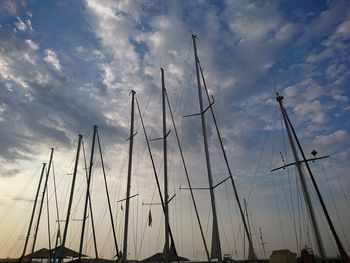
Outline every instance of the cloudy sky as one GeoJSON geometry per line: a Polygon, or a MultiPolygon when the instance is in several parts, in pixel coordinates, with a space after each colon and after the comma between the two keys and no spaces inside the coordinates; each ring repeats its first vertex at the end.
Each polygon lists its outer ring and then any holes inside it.
{"type": "MultiPolygon", "coordinates": [[[[307,153],[315,149],[322,155],[331,155],[330,159],[312,165],[317,173],[317,179],[344,245],[349,253],[350,225],[345,219],[350,217],[350,181],[348,173],[350,166],[349,119],[350,5],[348,1],[245,1],[241,0],[223,1],[96,1],[18,1],[2,0],[0,10],[0,193],[0,257],[20,255],[42,163],[48,160],[50,147],[55,147],[55,173],[57,178],[60,218],[65,217],[78,132],[83,134],[85,149],[90,150],[92,125],[98,125],[103,148],[116,220],[118,242],[122,247],[123,203],[116,201],[125,197],[129,124],[130,120],[130,91],[135,90],[150,138],[161,137],[161,118],[160,67],[166,68],[166,83],[193,185],[205,188],[207,181],[199,117],[185,118],[181,116],[199,112],[191,34],[196,33],[199,57],[210,92],[215,98],[214,108],[241,198],[247,198],[255,247],[259,257],[263,257],[259,233],[261,226],[268,254],[275,249],[288,248],[296,253],[306,243],[315,247],[294,168],[272,175],[268,170],[283,163],[280,152],[286,162],[292,160],[285,135],[281,128],[281,119],[275,99],[276,89],[285,97],[285,104],[307,153]]],[[[135,118],[136,128],[132,194],[140,193],[132,202],[132,225],[130,233],[130,258],[143,258],[162,250],[164,240],[162,232],[164,222],[159,207],[141,204],[159,201],[155,187],[152,169],[138,114],[135,118]],[[149,209],[153,216],[153,227],[146,227],[149,209]]],[[[188,192],[178,188],[187,185],[172,126],[169,120],[169,163],[171,191],[176,196],[170,205],[171,222],[178,250],[188,258],[203,259],[203,249],[188,192]]],[[[242,229],[231,185],[227,182],[216,189],[222,250],[239,258],[244,258],[242,229]]],[[[93,185],[93,203],[96,211],[100,257],[113,258],[114,251],[106,208],[100,161],[96,161],[93,185]]],[[[228,177],[209,110],[207,114],[213,169],[214,183],[228,177]]],[[[211,213],[208,209],[208,192],[199,190],[196,195],[208,245],[211,241],[210,235],[211,213]]],[[[85,169],[81,155],[73,216],[76,220],[82,217],[85,169]]],[[[313,193],[316,212],[328,255],[336,255],[336,249],[313,193]]],[[[52,241],[57,230],[52,177],[49,181],[49,201],[52,241]]],[[[72,221],[67,245],[77,250],[80,233],[80,221],[72,221]]],[[[162,143],[154,141],[151,145],[160,177],[162,168],[162,143]]],[[[46,212],[42,220],[36,249],[47,245],[46,212]]],[[[91,232],[88,228],[85,252],[93,256],[91,232]]]]}

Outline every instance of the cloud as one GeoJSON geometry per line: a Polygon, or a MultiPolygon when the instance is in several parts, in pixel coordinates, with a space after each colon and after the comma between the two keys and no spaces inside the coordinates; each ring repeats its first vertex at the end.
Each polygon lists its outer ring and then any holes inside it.
{"type": "Polygon", "coordinates": [[[57,55],[53,50],[47,49],[45,51],[46,56],[44,57],[44,61],[45,61],[55,69],[55,70],[60,72],[61,71],[61,67],[60,62],[57,55]]]}
{"type": "Polygon", "coordinates": [[[339,130],[327,135],[320,135],[315,138],[315,142],[318,144],[320,144],[325,147],[329,146],[332,144],[340,144],[344,142],[349,136],[348,132],[345,130],[339,130]]]}
{"type": "Polygon", "coordinates": [[[17,21],[15,23],[16,28],[21,31],[26,31],[27,29],[27,27],[25,23],[18,17],[17,16],[17,21]]]}
{"type": "MultiPolygon", "coordinates": [[[[98,101],[105,101],[105,96],[99,90],[94,87],[85,86],[81,83],[76,83],[63,73],[57,54],[51,49],[45,49],[45,57],[42,57],[39,48],[39,44],[29,39],[21,39],[12,31],[5,28],[0,28],[1,47],[0,52],[0,81],[6,88],[0,89],[1,120],[0,124],[3,135],[5,139],[1,141],[0,155],[2,159],[11,163],[24,158],[32,158],[31,154],[38,151],[41,145],[58,145],[69,146],[74,140],[77,133],[89,129],[94,123],[111,130],[113,121],[104,116],[103,104],[98,101]],[[52,69],[46,65],[51,65],[52,69]]],[[[123,128],[113,127],[119,133],[124,134],[123,128]]]]}

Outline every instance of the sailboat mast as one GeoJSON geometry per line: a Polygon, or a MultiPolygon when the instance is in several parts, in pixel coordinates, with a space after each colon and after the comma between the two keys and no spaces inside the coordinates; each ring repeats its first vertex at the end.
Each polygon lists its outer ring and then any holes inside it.
{"type": "Polygon", "coordinates": [[[166,117],[166,100],[164,74],[164,70],[165,69],[161,68],[162,93],[162,101],[163,123],[163,143],[164,173],[164,203],[165,225],[165,245],[164,262],[167,263],[169,262],[169,220],[168,199],[168,183],[167,162],[167,138],[166,117]]]}
{"type": "MultiPolygon", "coordinates": [[[[241,216],[241,217],[247,237],[249,246],[251,248],[251,252],[249,256],[251,257],[252,262],[256,262],[256,257],[253,244],[251,235],[249,233],[248,227],[245,218],[240,199],[239,198],[238,192],[236,187],[231,169],[228,160],[225,148],[223,144],[223,142],[221,134],[219,130],[219,127],[212,107],[210,107],[210,109],[214,122],[220,145],[223,155],[225,163],[229,173],[229,175],[234,192],[235,198],[237,202],[241,216]]],[[[198,63],[202,78],[207,97],[209,105],[211,103],[208,90],[204,76],[202,68],[200,64],[200,61],[198,59],[198,63]]]]}
{"type": "Polygon", "coordinates": [[[129,150],[128,171],[127,184],[126,203],[125,216],[124,231],[124,235],[123,252],[122,256],[123,258],[123,262],[126,263],[127,257],[127,251],[128,231],[129,216],[130,196],[131,181],[132,163],[132,154],[133,146],[134,126],[134,109],[135,91],[132,90],[131,93],[132,97],[131,110],[131,122],[130,127],[129,146],[129,150]]]}
{"type": "Polygon", "coordinates": [[[290,126],[288,124],[288,118],[287,113],[283,105],[283,101],[284,97],[277,95],[276,101],[278,101],[282,114],[284,122],[287,132],[289,140],[293,154],[295,162],[300,179],[303,192],[306,203],[313,228],[319,252],[321,255],[323,262],[327,262],[326,254],[321,237],[318,225],[313,208],[311,201],[310,195],[307,186],[305,176],[302,170],[301,164],[293,138],[290,126]]]}
{"type": "Polygon", "coordinates": [[[116,251],[116,255],[119,260],[120,255],[118,246],[116,236],[115,226],[113,217],[111,204],[107,182],[105,169],[102,152],[99,136],[98,131],[97,133],[97,140],[99,149],[101,164],[103,173],[105,189],[106,193],[108,206],[109,210],[110,217],[112,229],[114,243],[116,251]]]}
{"type": "Polygon", "coordinates": [[[49,161],[48,169],[46,173],[46,177],[44,185],[43,194],[42,192],[42,197],[40,205],[38,218],[37,220],[37,224],[35,230],[34,238],[32,246],[32,253],[34,252],[37,236],[38,231],[40,222],[43,205],[45,199],[45,195],[47,187],[48,179],[50,171],[50,169],[52,161],[54,148],[51,148],[50,160],[49,161]]]}
{"type": "Polygon", "coordinates": [[[59,254],[59,258],[58,263],[62,263],[64,256],[64,251],[68,228],[73,198],[75,185],[77,171],[79,160],[79,156],[82,138],[82,136],[83,135],[79,134],[78,144],[77,149],[74,168],[73,174],[72,183],[69,201],[67,213],[64,230],[63,237],[59,254]]]}
{"type": "Polygon", "coordinates": [[[212,178],[210,160],[208,146],[207,134],[206,127],[205,116],[203,112],[203,102],[199,69],[196,42],[196,35],[192,35],[193,44],[194,50],[194,54],[196,69],[197,85],[198,89],[199,101],[201,116],[201,120],[204,144],[206,161],[209,185],[213,218],[212,244],[211,254],[211,258],[217,258],[220,263],[222,262],[222,258],[220,242],[218,226],[217,215],[215,201],[215,197],[212,178]]]}
{"type": "Polygon", "coordinates": [[[41,184],[45,169],[46,163],[43,163],[42,169],[36,194],[34,203],[31,217],[27,233],[25,243],[21,257],[20,256],[19,262],[22,262],[25,254],[29,239],[31,227],[32,227],[36,207],[39,194],[41,184]]]}
{"type": "Polygon", "coordinates": [[[262,234],[261,227],[259,227],[260,237],[263,250],[264,255],[264,259],[267,259],[266,254],[265,246],[265,242],[264,242],[262,234]]]}
{"type": "MultiPolygon", "coordinates": [[[[244,197],[244,203],[246,215],[247,225],[248,229],[247,236],[252,237],[251,228],[250,226],[248,213],[246,200],[244,197]]],[[[255,257],[253,250],[252,244],[252,240],[248,238],[248,259],[256,258],[255,257]]]]}
{"type": "Polygon", "coordinates": [[[323,211],[325,215],[326,219],[331,231],[336,243],[339,252],[342,259],[344,263],[350,263],[350,259],[341,242],[335,229],[326,207],[323,199],[319,189],[312,172],[310,167],[303,150],[300,143],[293,126],[288,116],[288,114],[286,117],[292,132],[296,141],[306,167],[311,178],[311,180],[315,189],[323,211]]]}
{"type": "MultiPolygon", "coordinates": [[[[82,229],[81,234],[79,251],[79,255],[78,262],[81,262],[81,258],[84,240],[85,227],[87,212],[88,204],[89,202],[90,208],[90,216],[92,216],[91,200],[90,193],[91,176],[92,174],[93,160],[95,144],[95,140],[97,131],[97,127],[95,124],[93,128],[93,133],[91,150],[89,166],[89,171],[87,179],[87,187],[85,201],[83,219],[82,229]]],[[[95,251],[95,255],[97,259],[98,257],[95,235],[93,235],[94,239],[95,251]]],[[[93,229],[94,232],[94,225],[92,225],[93,229]]],[[[93,219],[92,222],[93,224],[93,219]]]]}

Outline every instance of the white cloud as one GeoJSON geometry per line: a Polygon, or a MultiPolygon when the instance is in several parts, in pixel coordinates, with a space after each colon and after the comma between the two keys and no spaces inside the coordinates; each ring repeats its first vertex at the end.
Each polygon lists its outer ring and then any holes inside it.
{"type": "Polygon", "coordinates": [[[37,51],[39,49],[39,45],[30,39],[26,39],[25,41],[28,45],[33,51],[37,51]]]}
{"type": "Polygon", "coordinates": [[[334,144],[340,144],[344,142],[348,139],[349,135],[347,131],[345,130],[338,130],[333,133],[326,135],[320,135],[315,138],[315,141],[316,143],[326,147],[331,145],[334,144]]]}
{"type": "Polygon", "coordinates": [[[57,55],[54,51],[50,49],[46,49],[45,52],[46,56],[44,57],[44,61],[45,61],[50,65],[57,71],[61,71],[61,67],[60,62],[57,55]]]}
{"type": "Polygon", "coordinates": [[[27,28],[26,24],[22,21],[20,17],[17,17],[17,21],[15,23],[16,28],[21,31],[26,31],[27,29],[27,28]]]}
{"type": "Polygon", "coordinates": [[[319,100],[314,100],[316,101],[300,103],[294,107],[294,111],[296,112],[297,116],[311,121],[317,123],[324,123],[325,121],[325,113],[324,115],[325,109],[324,107],[319,100]]]}

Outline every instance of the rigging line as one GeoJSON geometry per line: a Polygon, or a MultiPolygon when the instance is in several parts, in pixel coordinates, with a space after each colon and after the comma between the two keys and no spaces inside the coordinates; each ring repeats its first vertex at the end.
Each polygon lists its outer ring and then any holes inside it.
{"type": "MultiPolygon", "coordinates": [[[[272,181],[274,196],[275,201],[276,205],[277,213],[279,221],[280,228],[282,237],[283,246],[286,247],[285,239],[284,234],[281,217],[278,203],[277,196],[276,187],[274,179],[274,176],[271,174],[270,176],[272,181]]],[[[272,146],[271,161],[270,165],[272,168],[273,163],[272,158],[274,150],[275,145],[275,141],[276,125],[277,125],[275,120],[274,123],[275,123],[274,127],[274,130],[272,138],[272,146]]],[[[277,118],[277,113],[276,115],[276,120],[277,118]]]]}
{"type": "MultiPolygon", "coordinates": [[[[224,236],[226,243],[227,247],[229,247],[229,242],[226,232],[227,231],[223,231],[224,236]]],[[[221,225],[224,230],[224,223],[222,221],[221,215],[219,210],[218,212],[218,217],[221,225]]]]}
{"type": "Polygon", "coordinates": [[[322,162],[316,164],[321,167],[321,168],[323,172],[324,176],[326,179],[327,183],[327,187],[330,193],[331,198],[333,203],[333,206],[335,210],[338,221],[341,229],[347,246],[349,246],[349,242],[345,233],[344,229],[339,212],[338,207],[337,209],[337,204],[336,204],[334,196],[330,184],[331,183],[326,172],[326,170],[322,162]]]}
{"type": "Polygon", "coordinates": [[[255,240],[255,244],[257,243],[258,245],[257,246],[259,249],[260,255],[263,255],[264,251],[263,253],[263,248],[260,242],[259,241],[259,236],[258,238],[257,234],[259,227],[256,220],[255,215],[254,217],[253,213],[249,213],[251,214],[252,223],[253,223],[252,225],[254,229],[253,228],[256,237],[255,240]]]}
{"type": "MultiPolygon", "coordinates": [[[[306,204],[303,200],[302,196],[300,192],[302,191],[300,190],[301,184],[300,179],[298,176],[299,188],[298,186],[299,192],[299,201],[301,205],[301,209],[302,221],[302,226],[305,234],[304,237],[305,244],[307,244],[311,247],[312,245],[309,238],[309,233],[310,235],[308,228],[309,230],[310,223],[308,219],[308,211],[304,211],[307,210],[306,205],[306,204]]],[[[314,242],[314,239],[312,239],[312,242],[314,242]]],[[[295,172],[296,173],[297,173],[296,169],[295,172]]]]}
{"type": "MultiPolygon", "coordinates": [[[[229,200],[228,189],[227,190],[227,185],[225,182],[224,187],[225,185],[225,191],[227,204],[229,211],[229,215],[233,215],[233,212],[232,212],[229,200]]],[[[233,217],[234,216],[229,216],[230,220],[232,234],[233,240],[235,236],[234,232],[233,217]]]]}
{"type": "Polygon", "coordinates": [[[137,255],[136,260],[139,260],[141,252],[141,250],[142,246],[146,231],[148,223],[147,220],[146,220],[143,231],[141,236],[141,240],[139,249],[137,255]]]}
{"type": "Polygon", "coordinates": [[[111,205],[108,187],[107,184],[106,174],[105,169],[102,151],[100,142],[99,133],[97,130],[97,139],[98,147],[100,155],[101,164],[102,168],[103,176],[105,188],[107,199],[108,206],[110,217],[113,234],[113,238],[117,256],[119,259],[119,251],[117,242],[115,229],[114,222],[111,205]]]}
{"type": "Polygon", "coordinates": [[[337,179],[338,185],[339,185],[341,189],[345,200],[347,205],[348,205],[349,209],[350,207],[349,196],[346,195],[348,194],[346,194],[344,189],[343,184],[342,185],[340,181],[339,174],[337,172],[336,167],[334,163],[333,158],[330,156],[331,167],[333,168],[333,171],[337,179]]]}
{"type": "MultiPolygon", "coordinates": [[[[247,200],[246,198],[248,204],[252,193],[252,191],[254,186],[258,171],[258,169],[261,163],[264,150],[267,143],[267,140],[270,132],[268,128],[265,133],[265,136],[263,142],[262,149],[260,153],[259,159],[258,160],[258,164],[254,174],[250,189],[248,195],[247,200]]],[[[269,124],[271,127],[272,125],[272,123],[275,122],[274,120],[278,110],[277,107],[274,112],[273,110],[273,113],[271,121],[269,124]]]]}
{"type": "Polygon", "coordinates": [[[165,88],[165,93],[168,106],[175,134],[177,143],[179,148],[182,163],[186,177],[187,182],[189,187],[191,197],[194,207],[198,224],[199,226],[202,239],[208,261],[209,262],[211,262],[211,257],[210,259],[208,248],[206,243],[204,234],[198,211],[193,192],[191,183],[188,172],[187,167],[183,153],[181,144],[179,139],[178,132],[176,127],[170,102],[167,91],[165,88]]]}
{"type": "Polygon", "coordinates": [[[159,227],[158,230],[157,240],[155,248],[154,253],[156,253],[159,247],[160,239],[161,229],[163,229],[163,225],[162,227],[163,221],[163,215],[161,214],[159,227]]]}
{"type": "Polygon", "coordinates": [[[92,231],[94,243],[95,255],[96,259],[98,259],[98,254],[95,229],[94,222],[94,220],[92,211],[91,195],[90,186],[92,174],[93,160],[95,142],[95,138],[97,131],[97,126],[94,126],[94,131],[91,149],[90,164],[88,169],[87,167],[86,156],[84,144],[84,141],[82,141],[82,145],[84,164],[85,171],[87,183],[86,195],[84,207],[83,222],[81,236],[80,241],[79,254],[79,258],[78,262],[80,263],[81,261],[82,251],[84,239],[84,235],[85,225],[87,210],[87,205],[89,205],[89,208],[91,220],[92,231]],[[88,171],[89,168],[89,173],[88,171]]]}
{"type": "MultiPolygon", "coordinates": [[[[291,181],[290,176],[289,169],[287,169],[287,173],[289,186],[289,190],[291,202],[292,211],[292,215],[294,230],[296,242],[296,246],[299,248],[300,246],[297,233],[297,230],[295,216],[293,200],[293,196],[292,192],[291,181]]],[[[281,129],[282,133],[283,143],[285,159],[288,164],[287,150],[285,136],[284,129],[281,129]]],[[[281,114],[280,117],[281,127],[283,127],[283,122],[281,114]]],[[[285,195],[286,199],[287,198],[286,196],[286,192],[285,195]]],[[[290,212],[289,208],[288,206],[288,209],[290,212]]]]}
{"type": "Polygon", "coordinates": [[[53,179],[54,187],[54,192],[55,202],[56,210],[57,228],[57,236],[55,244],[55,249],[58,245],[58,237],[60,238],[60,242],[61,242],[60,233],[61,233],[60,228],[60,220],[59,213],[58,200],[57,196],[56,179],[54,164],[54,161],[52,164],[53,179]]]}
{"type": "MultiPolygon", "coordinates": [[[[311,231],[312,238],[310,238],[310,213],[306,206],[306,202],[302,202],[304,203],[303,210],[304,208],[303,214],[304,218],[304,222],[307,224],[304,224],[304,230],[306,234],[307,243],[310,244],[310,247],[317,247],[317,240],[314,231],[311,231]],[[306,214],[305,212],[306,209],[306,214]]],[[[306,184],[309,189],[310,186],[308,179],[309,181],[309,178],[306,178],[306,184]]],[[[300,167],[302,168],[302,172],[305,173],[305,170],[303,165],[300,167]]],[[[314,203],[314,199],[311,199],[311,202],[315,207],[314,203]]],[[[313,197],[310,193],[310,198],[314,198],[313,197]]],[[[319,250],[318,252],[320,253],[319,250]]],[[[318,213],[318,210],[317,211],[318,213]]]]}
{"type": "MultiPolygon", "coordinates": [[[[191,234],[192,240],[191,238],[192,244],[192,250],[194,254],[195,252],[194,236],[193,225],[193,208],[191,200],[189,200],[190,206],[191,223],[191,227],[192,235],[191,234]]],[[[192,255],[195,257],[195,254],[192,255]]]]}
{"type": "MultiPolygon", "coordinates": [[[[337,247],[335,242],[331,235],[330,231],[329,230],[327,222],[325,222],[325,218],[322,215],[322,209],[319,203],[314,195],[311,195],[313,205],[316,207],[316,212],[317,210],[321,223],[322,226],[323,224],[323,229],[325,229],[324,233],[325,232],[327,234],[328,240],[333,240],[333,242],[330,242],[335,252],[336,250],[337,252],[337,247]]],[[[311,187],[310,182],[306,182],[309,184],[308,187],[311,187]]]]}
{"type": "Polygon", "coordinates": [[[50,235],[51,237],[50,230],[50,218],[49,201],[49,188],[47,188],[46,202],[47,216],[47,221],[48,233],[48,237],[49,253],[49,262],[51,262],[51,239],[50,235]]]}
{"type": "Polygon", "coordinates": [[[182,209],[183,211],[182,206],[182,197],[181,199],[182,195],[180,190],[179,196],[180,208],[180,230],[181,246],[181,253],[183,256],[183,224],[182,209]]]}
{"type": "MultiPolygon", "coordinates": [[[[232,255],[234,251],[238,251],[236,250],[237,248],[237,244],[239,236],[243,237],[242,236],[241,229],[242,225],[242,221],[240,220],[236,223],[238,223],[238,229],[237,233],[234,238],[234,242],[231,252],[232,255]]],[[[236,210],[236,214],[239,214],[239,210],[237,202],[233,202],[235,203],[236,210]]]]}
{"type": "MultiPolygon", "coordinates": [[[[153,157],[149,143],[148,137],[146,132],[141,113],[139,105],[137,98],[136,97],[136,102],[141,122],[147,145],[152,164],[152,166],[154,173],[156,181],[160,199],[162,204],[163,213],[165,213],[165,207],[163,198],[159,182],[154,162],[153,157]]],[[[176,257],[178,263],[179,263],[179,259],[175,246],[175,244],[171,229],[169,224],[168,228],[169,228],[168,232],[169,231],[170,238],[173,245],[173,251],[176,257]]]]}
{"type": "Polygon", "coordinates": [[[298,177],[294,175],[295,176],[295,180],[296,196],[297,208],[298,222],[299,236],[300,234],[299,239],[300,243],[299,244],[298,250],[301,251],[302,247],[303,239],[302,232],[301,227],[302,229],[301,217],[301,213],[300,190],[298,181],[298,177]]]}
{"type": "MultiPolygon", "coordinates": [[[[241,218],[243,222],[245,230],[247,233],[247,238],[252,251],[251,255],[250,255],[253,259],[253,261],[255,261],[254,248],[252,240],[248,230],[248,227],[246,222],[241,204],[232,173],[228,160],[219,129],[215,114],[213,108],[210,106],[210,110],[214,123],[217,134],[222,152],[224,159],[231,181],[235,196],[235,198],[238,204],[240,210],[241,218]]],[[[211,105],[214,102],[211,102],[207,85],[204,76],[202,68],[198,56],[197,58],[198,64],[200,71],[205,90],[207,97],[209,105],[211,105]]]]}
{"type": "MultiPolygon", "coordinates": [[[[106,235],[105,234],[105,239],[103,243],[103,245],[100,252],[101,254],[101,258],[102,256],[103,258],[102,253],[106,248],[107,243],[109,234],[111,233],[111,228],[110,226],[106,235]]],[[[115,257],[114,250],[111,252],[113,254],[113,258],[115,257]]]]}
{"type": "MultiPolygon", "coordinates": [[[[146,111],[149,106],[151,99],[153,96],[154,90],[155,92],[156,85],[152,85],[151,93],[148,98],[142,114],[144,115],[146,112],[146,111]]],[[[141,124],[141,122],[139,119],[136,125],[135,124],[136,130],[137,131],[138,131],[141,124]]]]}

